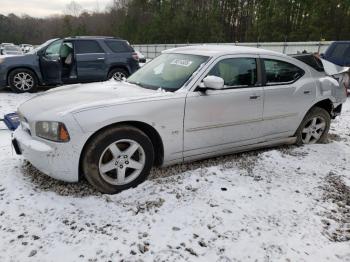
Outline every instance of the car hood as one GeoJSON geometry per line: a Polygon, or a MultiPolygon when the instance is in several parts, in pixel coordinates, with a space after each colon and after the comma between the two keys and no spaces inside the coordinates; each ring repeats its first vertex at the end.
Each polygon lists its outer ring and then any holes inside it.
{"type": "Polygon", "coordinates": [[[16,55],[6,54],[8,55],[4,55],[0,56],[0,57],[3,61],[4,64],[11,65],[20,63],[21,64],[25,63],[32,64],[33,59],[34,59],[38,56],[35,54],[24,54],[16,55]]]}
{"type": "Polygon", "coordinates": [[[3,51],[6,53],[6,57],[7,55],[11,56],[14,55],[19,56],[17,55],[22,55],[24,54],[20,51],[3,51]]]}
{"type": "Polygon", "coordinates": [[[139,86],[124,82],[117,82],[114,80],[96,83],[70,85],[56,88],[52,90],[43,93],[21,104],[18,110],[20,114],[25,116],[29,120],[34,120],[43,119],[54,115],[63,116],[67,114],[95,108],[103,107],[152,99],[159,97],[171,96],[173,93],[169,92],[165,92],[158,90],[152,90],[139,87],[139,86]]]}

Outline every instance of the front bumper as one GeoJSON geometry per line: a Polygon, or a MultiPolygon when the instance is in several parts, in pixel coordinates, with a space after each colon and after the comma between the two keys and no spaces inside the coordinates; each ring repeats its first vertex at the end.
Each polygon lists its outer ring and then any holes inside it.
{"type": "Polygon", "coordinates": [[[17,153],[19,153],[35,167],[40,171],[49,176],[56,179],[68,182],[77,182],[79,179],[79,154],[74,152],[75,151],[69,143],[60,143],[48,142],[35,139],[20,127],[13,133],[13,145],[17,153]]]}

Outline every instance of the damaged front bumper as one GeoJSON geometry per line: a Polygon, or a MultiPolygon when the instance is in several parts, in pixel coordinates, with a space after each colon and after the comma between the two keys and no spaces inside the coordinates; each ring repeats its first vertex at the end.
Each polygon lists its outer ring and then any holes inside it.
{"type": "Polygon", "coordinates": [[[79,179],[78,165],[79,161],[79,156],[77,156],[69,143],[56,143],[48,141],[42,141],[34,138],[20,127],[13,132],[12,144],[17,154],[21,154],[27,160],[40,171],[53,178],[68,182],[77,182],[79,179]]]}

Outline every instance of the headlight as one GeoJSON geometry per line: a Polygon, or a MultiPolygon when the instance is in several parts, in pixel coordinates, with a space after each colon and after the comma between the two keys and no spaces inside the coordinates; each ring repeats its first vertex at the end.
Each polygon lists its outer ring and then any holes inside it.
{"type": "Polygon", "coordinates": [[[36,122],[35,131],[37,136],[45,139],[57,142],[68,142],[70,139],[69,134],[64,124],[59,122],[47,121],[38,121],[40,122],[36,122]]]}

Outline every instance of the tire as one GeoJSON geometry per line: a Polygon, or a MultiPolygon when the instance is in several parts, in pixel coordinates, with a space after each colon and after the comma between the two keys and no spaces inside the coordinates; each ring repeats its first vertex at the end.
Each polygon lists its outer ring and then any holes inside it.
{"type": "Polygon", "coordinates": [[[296,144],[299,145],[307,144],[322,143],[326,142],[330,126],[331,118],[329,113],[324,109],[318,107],[314,107],[307,113],[299,127],[296,133],[296,137],[297,139],[296,144]]]}
{"type": "Polygon", "coordinates": [[[89,142],[84,151],[82,159],[82,170],[88,182],[100,192],[110,194],[114,194],[126,189],[137,186],[147,178],[153,165],[154,159],[154,151],[152,142],[146,134],[140,130],[136,128],[128,126],[110,128],[98,134],[89,142]]]}
{"type": "Polygon", "coordinates": [[[38,82],[35,74],[30,70],[22,68],[18,69],[16,69],[10,72],[9,76],[8,77],[8,82],[10,87],[13,92],[19,93],[30,92],[34,92],[37,90],[37,86],[38,82]]]}
{"type": "Polygon", "coordinates": [[[108,74],[108,79],[112,79],[112,78],[117,81],[122,81],[124,77],[125,78],[126,78],[130,75],[129,74],[125,69],[121,68],[114,68],[113,70],[112,68],[108,74]]]}

